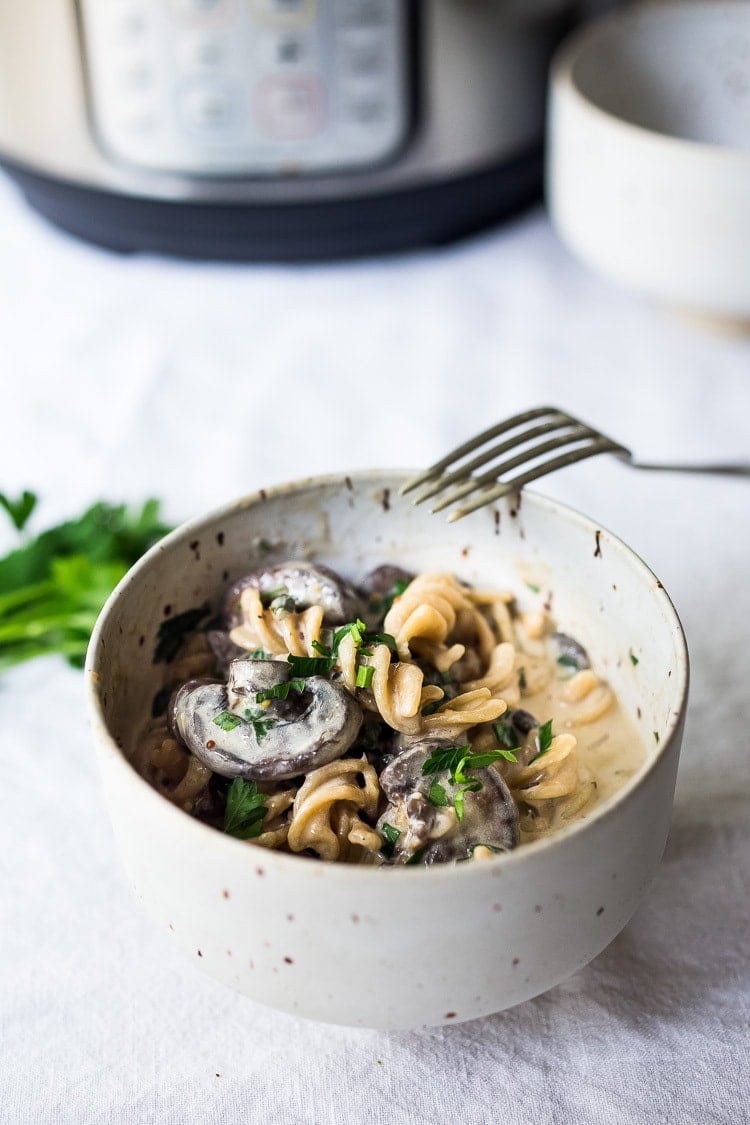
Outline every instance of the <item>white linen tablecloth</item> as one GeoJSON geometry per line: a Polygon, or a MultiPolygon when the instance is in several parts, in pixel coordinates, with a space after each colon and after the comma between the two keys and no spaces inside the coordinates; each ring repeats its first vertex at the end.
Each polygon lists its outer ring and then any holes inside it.
{"type": "MultiPolygon", "coordinates": [[[[111,836],[83,705],[82,676],[53,658],[21,667],[0,681],[0,744],[3,758],[0,824],[0,1122],[124,1122],[421,1123],[734,1122],[750,1121],[750,716],[750,481],[639,474],[610,458],[557,473],[541,489],[586,512],[638,549],[666,585],[684,621],[692,658],[692,693],[671,834],[662,866],[644,903],[620,936],[588,967],[550,993],[508,1012],[463,1025],[408,1033],[351,1030],[304,1022],[265,1009],[215,983],[169,945],[130,896],[111,836]]],[[[176,523],[263,485],[320,472],[374,466],[423,466],[491,420],[537,403],[558,403],[606,429],[645,458],[750,458],[750,338],[706,329],[651,305],[588,273],[560,246],[541,208],[496,231],[455,247],[388,259],[297,268],[207,265],[113,256],[56,233],[29,211],[8,181],[0,181],[0,490],[13,494],[30,487],[42,496],[32,530],[78,513],[92,501],[163,497],[166,518],[176,523]]],[[[3,523],[0,552],[15,540],[3,523]]]]}

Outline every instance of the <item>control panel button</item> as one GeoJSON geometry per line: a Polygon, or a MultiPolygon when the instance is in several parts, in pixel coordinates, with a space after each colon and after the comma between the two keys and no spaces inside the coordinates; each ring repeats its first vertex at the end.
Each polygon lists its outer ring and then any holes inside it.
{"type": "Polygon", "coordinates": [[[255,118],[259,128],[266,136],[281,139],[302,139],[312,136],[322,128],[324,116],[324,100],[322,84],[314,75],[301,75],[292,77],[267,77],[259,83],[255,92],[255,118]]]}
{"type": "Polygon", "coordinates": [[[235,124],[239,116],[239,108],[238,99],[231,89],[210,82],[204,83],[195,82],[186,86],[181,90],[178,100],[180,117],[188,128],[207,134],[222,133],[235,124]]]}

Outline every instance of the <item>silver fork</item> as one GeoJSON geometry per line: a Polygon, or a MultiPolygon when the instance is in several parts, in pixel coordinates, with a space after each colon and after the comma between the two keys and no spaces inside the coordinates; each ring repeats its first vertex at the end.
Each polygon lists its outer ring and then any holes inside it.
{"type": "Polygon", "coordinates": [[[452,522],[511,493],[520,491],[528,483],[563,467],[602,453],[612,453],[632,467],[646,470],[750,476],[750,463],[654,464],[635,461],[629,449],[557,407],[545,406],[518,413],[459,446],[424,472],[406,481],[399,491],[403,494],[421,488],[413,503],[418,504],[430,498],[440,498],[431,511],[440,511],[475,493],[475,497],[451,511],[447,519],[452,522]],[[469,460],[462,461],[477,450],[481,451],[469,460]],[[488,466],[492,466],[478,475],[475,471],[488,466]]]}

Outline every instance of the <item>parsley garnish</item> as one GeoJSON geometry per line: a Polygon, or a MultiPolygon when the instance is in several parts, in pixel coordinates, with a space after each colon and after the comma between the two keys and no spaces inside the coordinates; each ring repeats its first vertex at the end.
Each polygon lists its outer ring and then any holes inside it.
{"type": "Polygon", "coordinates": [[[224,832],[241,839],[249,839],[258,837],[262,831],[265,814],[265,795],[258,792],[255,782],[236,777],[228,789],[224,823],[224,832]]]}
{"type": "Polygon", "coordinates": [[[305,682],[304,678],[294,678],[260,691],[256,695],[256,702],[260,703],[271,700],[286,700],[292,691],[300,694],[305,691],[305,682]]]}
{"type": "Polygon", "coordinates": [[[430,803],[437,807],[447,807],[449,803],[445,788],[436,781],[433,781],[428,792],[428,799],[430,803]]]}
{"type": "Polygon", "coordinates": [[[259,744],[264,740],[270,730],[275,724],[274,720],[266,717],[266,711],[261,707],[245,709],[245,720],[252,726],[256,739],[259,744]]]}
{"type": "Polygon", "coordinates": [[[418,864],[422,860],[424,853],[425,849],[419,849],[415,851],[409,859],[405,861],[405,866],[414,865],[418,864]]]}
{"type": "Polygon", "coordinates": [[[386,858],[390,858],[393,854],[401,834],[400,830],[386,822],[382,824],[382,835],[384,839],[384,843],[381,852],[386,858]]]}
{"type": "Polygon", "coordinates": [[[500,748],[504,748],[513,757],[508,757],[507,760],[515,761],[517,753],[521,751],[518,738],[518,733],[511,720],[504,720],[492,723],[492,729],[498,741],[500,748]]]}
{"type": "Polygon", "coordinates": [[[450,747],[435,750],[424,762],[422,768],[422,774],[427,775],[447,771],[453,775],[466,756],[471,753],[471,746],[467,745],[459,747],[450,747]]]}
{"type": "Polygon", "coordinates": [[[335,665],[335,657],[302,657],[289,655],[287,659],[292,668],[293,673],[297,677],[306,677],[320,675],[324,676],[331,673],[335,665]]]}
{"type": "Polygon", "coordinates": [[[562,654],[557,659],[556,663],[561,666],[566,667],[570,667],[579,670],[580,666],[579,661],[576,657],[569,654],[562,654]]]}
{"type": "Polygon", "coordinates": [[[532,592],[536,594],[540,593],[541,587],[537,584],[527,581],[525,584],[532,592]]]}
{"type": "Polygon", "coordinates": [[[259,647],[248,653],[248,659],[259,659],[257,660],[271,659],[272,655],[268,651],[261,647],[259,647]]]}
{"type": "Polygon", "coordinates": [[[17,500],[12,500],[4,494],[0,493],[0,506],[5,509],[12,521],[16,530],[22,531],[36,506],[37,500],[36,495],[26,489],[17,500]]]}
{"type": "Polygon", "coordinates": [[[278,598],[288,596],[288,590],[285,584],[280,586],[265,590],[260,590],[260,600],[264,608],[270,607],[273,601],[278,598]]]}
{"type": "Polygon", "coordinates": [[[232,731],[242,724],[243,720],[238,716],[227,710],[223,710],[212,719],[213,723],[225,731],[232,731]]]}
{"type": "Polygon", "coordinates": [[[629,654],[630,655],[630,659],[633,666],[637,666],[639,662],[638,658],[631,650],[629,654]]]}
{"type": "Polygon", "coordinates": [[[552,720],[550,719],[539,728],[538,741],[539,749],[537,753],[530,759],[529,764],[531,764],[550,750],[553,738],[552,727],[552,720]]]}

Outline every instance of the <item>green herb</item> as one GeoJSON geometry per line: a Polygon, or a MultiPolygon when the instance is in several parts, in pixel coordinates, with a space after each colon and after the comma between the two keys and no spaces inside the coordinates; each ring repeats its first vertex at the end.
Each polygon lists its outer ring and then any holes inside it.
{"type": "Polygon", "coordinates": [[[356,646],[361,645],[366,629],[365,623],[358,618],[355,622],[344,625],[335,632],[332,645],[333,653],[338,653],[339,648],[342,641],[347,635],[351,635],[356,646]]]}
{"type": "Polygon", "coordinates": [[[530,760],[529,764],[531,764],[550,750],[553,738],[552,727],[552,720],[550,719],[539,728],[538,739],[539,750],[530,760]]]}
{"type": "Polygon", "coordinates": [[[25,489],[17,500],[12,500],[4,494],[0,493],[0,505],[8,513],[17,531],[23,530],[37,503],[37,495],[25,489]]]}
{"type": "Polygon", "coordinates": [[[332,672],[335,665],[335,658],[331,657],[301,657],[289,655],[287,659],[292,668],[294,675],[298,677],[306,677],[320,675],[328,675],[332,672]]]}
{"type": "Polygon", "coordinates": [[[496,753],[505,760],[513,763],[517,763],[517,756],[520,751],[520,748],[513,750],[508,750],[501,747],[496,753]]]}
{"type": "Polygon", "coordinates": [[[331,648],[328,646],[323,644],[316,640],[311,641],[314,650],[326,658],[330,658],[332,654],[331,648]]]}
{"type": "Polygon", "coordinates": [[[453,775],[466,756],[471,753],[471,745],[467,745],[459,747],[450,747],[436,750],[427,758],[422,767],[422,774],[427,775],[447,771],[453,775]]]}
{"type": "Polygon", "coordinates": [[[212,721],[216,725],[226,732],[231,731],[242,725],[243,719],[228,710],[224,710],[215,716],[212,721]]]}
{"type": "Polygon", "coordinates": [[[579,671],[579,662],[577,658],[569,654],[561,654],[557,659],[556,663],[561,666],[573,668],[579,671]]]}
{"type": "Polygon", "coordinates": [[[660,740],[660,736],[658,731],[653,731],[653,733],[656,744],[658,744],[660,740]]]}
{"type": "MultiPolygon", "coordinates": [[[[159,502],[149,499],[139,511],[104,503],[93,504],[79,519],[56,525],[26,542],[0,560],[0,673],[21,662],[58,652],[74,666],[82,668],[90,634],[103,605],[116,584],[144,552],[171,529],[159,519],[159,502]]],[[[33,508],[33,493],[1,505],[22,524],[33,508]]]]}
{"type": "Polygon", "coordinates": [[[435,700],[425,704],[420,713],[424,718],[437,712],[444,702],[441,698],[440,700],[435,700]]]}
{"type": "Polygon", "coordinates": [[[437,807],[447,807],[449,803],[445,788],[436,781],[433,781],[428,792],[428,799],[430,803],[437,807]]]}
{"type": "Polygon", "coordinates": [[[248,659],[271,659],[272,654],[260,646],[248,653],[248,659]]]}
{"type": "Polygon", "coordinates": [[[266,717],[266,711],[261,707],[245,708],[245,721],[252,726],[256,739],[259,744],[264,740],[268,733],[275,726],[275,721],[271,718],[266,717]]]}
{"type": "Polygon", "coordinates": [[[265,814],[265,795],[258,792],[256,783],[237,777],[229,787],[224,820],[224,833],[246,840],[258,837],[262,831],[265,814]]]}
{"type": "Polygon", "coordinates": [[[165,619],[160,625],[157,634],[157,641],[154,653],[154,663],[162,662],[169,663],[177,654],[186,635],[196,630],[204,618],[208,616],[210,609],[208,603],[202,606],[190,609],[165,619]]]}
{"type": "Polygon", "coordinates": [[[306,685],[304,678],[295,678],[275,685],[268,689],[263,689],[256,694],[256,702],[259,703],[272,700],[286,700],[292,691],[300,694],[305,691],[306,685]]]}
{"type": "Polygon", "coordinates": [[[501,747],[514,753],[520,750],[517,731],[510,719],[506,719],[492,724],[492,729],[501,747]]]}
{"type": "Polygon", "coordinates": [[[381,849],[382,854],[387,858],[391,857],[400,838],[401,833],[397,828],[384,821],[382,828],[382,835],[384,839],[384,843],[381,849]]]}
{"type": "Polygon", "coordinates": [[[639,662],[639,659],[632,651],[629,653],[631,662],[633,666],[637,666],[639,662]]]}
{"type": "Polygon", "coordinates": [[[386,633],[375,633],[373,634],[368,634],[365,642],[369,645],[383,644],[387,646],[392,653],[397,653],[396,639],[390,634],[386,633]]]}
{"type": "Polygon", "coordinates": [[[541,587],[538,585],[529,581],[530,582],[526,582],[526,586],[534,593],[536,594],[540,593],[541,587]]]}
{"type": "Polygon", "coordinates": [[[456,795],[454,801],[454,806],[458,822],[462,822],[464,815],[464,791],[462,788],[456,795]]]}
{"type": "MultiPolygon", "coordinates": [[[[520,749],[514,751],[510,751],[503,748],[500,748],[474,754],[466,759],[466,768],[473,769],[477,769],[486,767],[501,759],[513,762],[517,760],[516,756],[520,749]]],[[[461,781],[463,778],[457,776],[457,780],[461,781]]]]}
{"type": "Polygon", "coordinates": [[[425,849],[419,849],[413,853],[408,860],[405,861],[405,866],[415,865],[422,861],[425,849]]]}
{"type": "Polygon", "coordinates": [[[375,668],[367,665],[359,665],[357,669],[356,682],[356,687],[370,689],[374,676],[375,668]]]}

